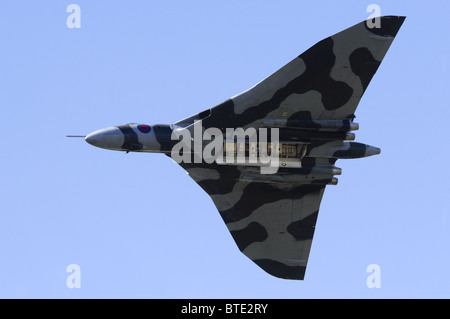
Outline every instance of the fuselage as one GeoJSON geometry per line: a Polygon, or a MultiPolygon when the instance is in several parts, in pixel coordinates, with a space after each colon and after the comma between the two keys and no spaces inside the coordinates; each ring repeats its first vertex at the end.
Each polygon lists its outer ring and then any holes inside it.
{"type": "MultiPolygon", "coordinates": [[[[92,145],[100,148],[119,151],[132,152],[164,153],[168,155],[173,155],[174,146],[181,141],[187,146],[192,146],[183,149],[195,151],[195,139],[200,138],[201,147],[200,152],[204,151],[206,146],[211,143],[211,139],[206,140],[203,131],[200,127],[199,136],[195,136],[195,130],[174,128],[172,125],[162,124],[157,124],[153,125],[132,123],[130,124],[120,125],[101,129],[91,133],[85,137],[86,142],[92,145]],[[183,131],[190,134],[187,139],[183,131]]],[[[290,128],[279,128],[280,132],[279,136],[286,137],[286,132],[289,132],[288,138],[277,141],[279,145],[279,156],[300,160],[305,156],[344,159],[365,157],[379,154],[381,149],[366,144],[344,140],[346,135],[353,139],[354,133],[344,133],[344,137],[340,136],[336,139],[326,136],[318,143],[307,138],[313,132],[305,130],[296,130],[292,133],[290,128]]],[[[251,145],[247,141],[237,139],[233,141],[236,153],[239,148],[244,148],[248,154],[251,145]],[[239,146],[241,142],[243,146],[239,146]]],[[[223,130],[223,150],[225,153],[225,148],[228,141],[223,130]]],[[[259,139],[255,149],[260,150],[259,139]]],[[[318,135],[321,131],[314,131],[313,134],[318,135]]],[[[358,128],[355,122],[353,129],[358,128]]],[[[267,145],[271,144],[269,139],[267,145]]]]}

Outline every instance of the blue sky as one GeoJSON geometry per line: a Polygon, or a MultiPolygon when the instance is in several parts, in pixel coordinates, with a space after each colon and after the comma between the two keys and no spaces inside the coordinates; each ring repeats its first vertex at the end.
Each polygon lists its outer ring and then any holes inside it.
{"type": "Polygon", "coordinates": [[[1,1],[0,6],[0,31],[3,44],[1,52],[0,93],[2,146],[0,172],[0,298],[449,298],[450,241],[448,141],[450,49],[448,17],[449,1],[418,2],[398,1],[278,1],[43,1],[1,1]],[[343,170],[338,186],[328,186],[322,202],[305,281],[286,281],[268,275],[240,253],[209,197],[174,162],[160,154],[127,154],[93,148],[81,139],[67,139],[68,134],[86,134],[101,128],[133,122],[153,123],[171,123],[215,105],[251,87],[320,40],[366,19],[369,15],[365,8],[372,3],[379,4],[382,15],[406,15],[407,19],[360,103],[356,115],[361,129],[355,133],[357,141],[380,147],[383,152],[378,156],[356,160],[341,160],[336,163],[343,170]],[[81,7],[81,29],[68,29],[66,8],[73,2],[81,7]],[[81,288],[68,288],[66,267],[76,263],[81,269],[81,288]],[[369,264],[380,265],[381,288],[368,288],[366,284],[369,264]]]}

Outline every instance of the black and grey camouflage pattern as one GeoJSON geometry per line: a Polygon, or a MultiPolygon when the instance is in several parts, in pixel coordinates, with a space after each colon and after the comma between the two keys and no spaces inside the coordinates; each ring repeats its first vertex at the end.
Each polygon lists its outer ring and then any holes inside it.
{"type": "Polygon", "coordinates": [[[189,174],[211,197],[239,249],[266,272],[277,277],[292,279],[304,279],[307,264],[321,201],[326,184],[337,184],[336,176],[341,172],[334,164],[338,158],[358,158],[378,154],[379,149],[360,143],[347,141],[354,139],[354,135],[348,132],[360,128],[354,121],[356,108],[403,22],[406,17],[386,16],[381,18],[381,29],[370,29],[364,21],[319,42],[276,72],[248,90],[210,109],[186,119],[174,123],[173,128],[189,128],[195,121],[202,120],[203,129],[214,127],[220,128],[279,127],[281,140],[304,141],[308,146],[301,168],[281,168],[275,175],[261,175],[255,167],[229,165],[184,163],[180,164],[189,174]]]}

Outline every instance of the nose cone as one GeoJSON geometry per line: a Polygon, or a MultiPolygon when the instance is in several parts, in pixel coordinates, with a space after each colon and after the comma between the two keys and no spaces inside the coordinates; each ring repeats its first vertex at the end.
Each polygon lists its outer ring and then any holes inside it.
{"type": "Polygon", "coordinates": [[[106,149],[115,150],[121,150],[124,143],[124,136],[122,132],[116,127],[111,127],[102,129],[89,134],[85,137],[85,141],[90,144],[97,147],[106,149]]]}
{"type": "Polygon", "coordinates": [[[94,132],[92,133],[91,133],[85,137],[85,141],[90,144],[96,147],[100,140],[100,134],[96,133],[98,132],[94,132]]]}
{"type": "Polygon", "coordinates": [[[368,156],[377,155],[381,153],[381,149],[373,146],[367,146],[366,151],[366,156],[368,156]]]}

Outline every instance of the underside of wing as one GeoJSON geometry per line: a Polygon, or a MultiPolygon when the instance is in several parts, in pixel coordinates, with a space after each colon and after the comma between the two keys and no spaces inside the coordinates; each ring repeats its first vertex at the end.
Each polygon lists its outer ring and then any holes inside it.
{"type": "MultiPolygon", "coordinates": [[[[249,258],[265,271],[274,276],[282,278],[302,280],[304,277],[320,204],[325,187],[321,181],[310,184],[291,183],[283,179],[283,173],[282,169],[276,176],[267,176],[274,181],[253,179],[249,178],[253,173],[250,168],[234,166],[212,166],[207,168],[194,164],[181,164],[192,178],[210,195],[213,201],[239,249],[249,258]]],[[[287,173],[290,178],[295,178],[295,174],[291,171],[287,173]]]]}
{"type": "MultiPolygon", "coordinates": [[[[240,127],[261,127],[261,120],[334,120],[353,119],[355,111],[361,98],[389,48],[405,18],[397,16],[380,17],[380,27],[368,28],[368,21],[364,21],[319,42],[283,67],[250,89],[200,114],[205,128],[212,127],[227,127],[231,128],[240,127]]],[[[182,125],[190,122],[185,120],[174,124],[182,125]]]]}

